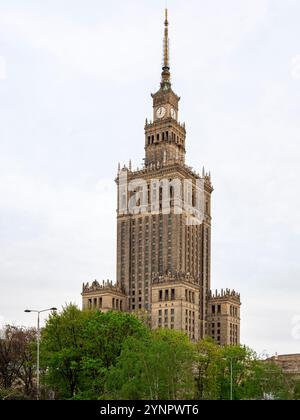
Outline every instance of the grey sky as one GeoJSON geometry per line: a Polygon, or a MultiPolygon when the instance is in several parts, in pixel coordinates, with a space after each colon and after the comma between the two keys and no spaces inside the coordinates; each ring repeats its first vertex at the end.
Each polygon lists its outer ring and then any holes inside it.
{"type": "MultiPolygon", "coordinates": [[[[160,75],[164,1],[96,0],[34,1],[0,0],[0,322],[33,323],[34,317],[22,313],[25,307],[43,308],[71,301],[80,303],[81,283],[95,279],[115,278],[115,220],[116,192],[114,184],[118,161],[126,164],[131,157],[135,166],[141,166],[144,142],[143,128],[145,117],[151,117],[151,93],[158,88],[160,75]]],[[[170,5],[171,68],[174,91],[181,96],[180,120],[187,123],[187,162],[200,171],[203,165],[211,171],[215,191],[213,195],[213,241],[212,288],[233,287],[242,293],[242,341],[260,352],[300,352],[300,340],[293,333],[293,322],[300,313],[300,261],[299,190],[300,128],[299,119],[300,97],[300,4],[298,0],[235,0],[185,1],[171,0],[170,5]]]]}

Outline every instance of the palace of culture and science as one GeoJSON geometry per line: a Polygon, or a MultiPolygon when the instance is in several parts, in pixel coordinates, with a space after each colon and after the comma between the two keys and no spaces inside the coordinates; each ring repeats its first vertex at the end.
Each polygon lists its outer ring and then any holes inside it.
{"type": "Polygon", "coordinates": [[[153,121],[145,121],[145,155],[143,169],[134,170],[129,166],[119,167],[116,181],[118,188],[117,237],[117,280],[115,284],[110,281],[88,283],[83,285],[82,295],[83,309],[110,310],[143,313],[152,328],[169,328],[185,332],[193,342],[210,336],[220,345],[240,344],[240,295],[229,289],[211,292],[211,198],[213,190],[210,174],[203,171],[201,176],[185,164],[186,144],[186,128],[178,120],[179,103],[180,98],[172,91],[169,58],[169,28],[168,15],[166,10],[164,30],[163,64],[160,87],[156,93],[152,94],[153,106],[153,121]],[[191,215],[190,207],[195,207],[197,189],[201,192],[202,221],[197,223],[191,215]],[[175,185],[184,185],[183,199],[177,197],[175,185]],[[163,185],[167,185],[168,194],[164,194],[163,185]],[[130,204],[135,198],[135,207],[130,209],[130,204]],[[186,198],[190,206],[182,205],[186,198]]]}

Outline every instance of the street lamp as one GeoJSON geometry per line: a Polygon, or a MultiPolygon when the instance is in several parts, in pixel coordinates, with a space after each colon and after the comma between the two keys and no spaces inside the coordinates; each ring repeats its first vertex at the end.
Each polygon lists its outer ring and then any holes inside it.
{"type": "Polygon", "coordinates": [[[37,376],[37,400],[39,400],[40,394],[40,314],[44,312],[53,311],[57,311],[57,308],[53,307],[48,309],[37,311],[39,310],[33,310],[27,309],[23,312],[28,313],[36,313],[38,314],[37,323],[37,366],[36,370],[37,376]]]}
{"type": "Polygon", "coordinates": [[[230,357],[230,399],[232,402],[233,398],[233,357],[230,357]]]}
{"type": "Polygon", "coordinates": [[[230,364],[230,399],[232,402],[233,398],[233,360],[238,359],[239,359],[239,356],[230,356],[223,358],[223,360],[228,361],[229,358],[230,364]]]}

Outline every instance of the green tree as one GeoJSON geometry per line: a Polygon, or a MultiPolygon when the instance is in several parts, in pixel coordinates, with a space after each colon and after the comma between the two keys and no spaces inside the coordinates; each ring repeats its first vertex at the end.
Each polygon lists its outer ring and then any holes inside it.
{"type": "MultiPolygon", "coordinates": [[[[135,315],[117,312],[81,311],[75,305],[68,305],[58,314],[51,314],[42,332],[41,343],[41,360],[44,373],[44,381],[55,391],[58,398],[73,399],[144,399],[157,400],[196,399],[231,399],[231,376],[232,378],[232,396],[234,400],[247,399],[285,399],[290,398],[289,390],[293,389],[295,399],[298,394],[297,386],[290,383],[279,367],[270,362],[260,360],[252,350],[246,347],[238,346],[221,347],[208,339],[192,345],[186,335],[178,331],[163,329],[152,331],[135,315]]],[[[7,389],[12,387],[12,381],[8,375],[7,389]]]]}
{"type": "Polygon", "coordinates": [[[87,314],[79,310],[76,306],[71,304],[65,307],[60,314],[57,313],[51,314],[41,335],[41,365],[44,369],[44,378],[47,384],[57,392],[60,398],[72,398],[79,388],[81,373],[81,365],[82,355],[84,344],[83,333],[88,316],[87,314]]]}
{"type": "Polygon", "coordinates": [[[192,398],[194,392],[193,369],[193,347],[186,335],[180,332],[166,329],[160,329],[151,332],[145,340],[138,340],[135,338],[128,339],[126,343],[116,366],[110,370],[107,383],[109,395],[113,398],[130,399],[168,400],[185,399],[192,398]]]}
{"type": "Polygon", "coordinates": [[[295,379],[293,384],[293,399],[296,400],[300,400],[300,379],[295,379]]]}
{"type": "Polygon", "coordinates": [[[223,363],[220,372],[220,399],[229,399],[231,386],[231,366],[232,368],[232,391],[234,400],[271,399],[285,399],[289,398],[288,384],[285,376],[280,368],[273,363],[264,360],[260,360],[255,352],[248,347],[236,346],[227,346],[222,348],[223,355],[222,358],[223,363]]]}
{"type": "Polygon", "coordinates": [[[116,363],[121,352],[124,341],[130,336],[139,337],[145,336],[148,331],[145,325],[132,315],[126,313],[114,312],[102,313],[98,311],[81,311],[74,305],[67,305],[60,314],[51,314],[42,332],[41,343],[41,359],[44,370],[44,379],[46,384],[56,391],[59,398],[96,399],[103,394],[108,368],[116,363]]]}
{"type": "Polygon", "coordinates": [[[195,399],[200,400],[210,400],[219,399],[220,389],[219,373],[222,362],[223,352],[221,347],[216,345],[212,339],[204,339],[195,344],[195,399]]]}
{"type": "Polygon", "coordinates": [[[149,335],[149,329],[138,318],[133,315],[127,313],[113,312],[102,313],[98,311],[90,312],[89,317],[84,330],[84,348],[82,362],[82,368],[84,384],[84,391],[80,397],[93,398],[98,398],[104,393],[107,373],[109,368],[115,365],[120,355],[125,341],[130,337],[141,340],[149,335]]]}

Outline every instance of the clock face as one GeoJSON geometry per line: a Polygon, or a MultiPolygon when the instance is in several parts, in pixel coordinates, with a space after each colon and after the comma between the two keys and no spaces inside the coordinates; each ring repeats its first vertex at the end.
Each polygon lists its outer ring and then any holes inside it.
{"type": "Polygon", "coordinates": [[[177,111],[173,108],[171,108],[171,117],[174,119],[176,119],[176,114],[177,116],[176,112],[177,111]]]}
{"type": "Polygon", "coordinates": [[[156,112],[157,119],[158,118],[160,119],[164,117],[166,113],[166,109],[163,107],[159,107],[156,112]]]}

